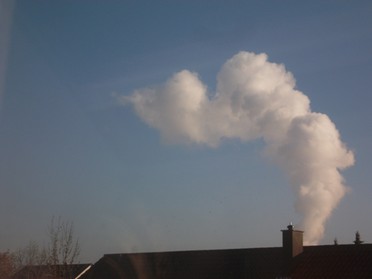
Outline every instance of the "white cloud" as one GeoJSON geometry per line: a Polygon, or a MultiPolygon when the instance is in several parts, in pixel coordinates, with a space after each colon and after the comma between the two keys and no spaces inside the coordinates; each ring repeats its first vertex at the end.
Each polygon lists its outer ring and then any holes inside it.
{"type": "Polygon", "coordinates": [[[256,54],[248,52],[240,52],[226,62],[218,75],[216,92],[212,98],[208,98],[207,88],[199,79],[197,74],[184,70],[174,75],[162,86],[136,90],[131,96],[117,97],[124,103],[131,103],[139,117],[150,126],[158,129],[165,140],[171,143],[188,144],[193,143],[216,147],[226,138],[237,138],[244,142],[262,137],[266,143],[266,152],[287,174],[297,196],[296,209],[303,217],[302,227],[306,231],[305,240],[312,244],[317,243],[323,235],[325,222],[346,192],[346,188],[339,170],[346,168],[354,163],[354,157],[341,141],[337,130],[329,118],[323,114],[311,112],[309,98],[295,88],[295,80],[283,65],[268,62],[266,54],[256,54]]]}

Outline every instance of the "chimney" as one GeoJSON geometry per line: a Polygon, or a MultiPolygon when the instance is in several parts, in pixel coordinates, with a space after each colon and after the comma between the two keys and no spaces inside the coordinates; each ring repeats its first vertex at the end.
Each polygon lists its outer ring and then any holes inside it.
{"type": "Polygon", "coordinates": [[[363,243],[363,241],[361,241],[360,235],[358,230],[355,235],[355,239],[354,244],[359,245],[363,243]]]}
{"type": "Polygon", "coordinates": [[[283,250],[285,254],[288,258],[292,258],[302,253],[303,251],[303,231],[295,230],[294,231],[294,227],[291,222],[291,224],[287,226],[287,230],[282,230],[282,236],[283,250]]]}

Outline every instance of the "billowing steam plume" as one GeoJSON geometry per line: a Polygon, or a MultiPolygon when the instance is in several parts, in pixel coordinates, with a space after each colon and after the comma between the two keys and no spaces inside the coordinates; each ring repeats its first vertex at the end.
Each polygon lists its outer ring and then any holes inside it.
{"type": "Polygon", "coordinates": [[[287,72],[283,65],[267,62],[267,54],[257,54],[241,51],[225,63],[218,75],[216,91],[213,97],[209,97],[206,86],[200,81],[196,73],[185,70],[177,73],[164,84],[158,87],[136,90],[132,95],[118,98],[123,103],[131,103],[141,119],[149,125],[159,130],[163,138],[170,143],[195,143],[215,147],[219,145],[224,138],[237,138],[244,142],[260,138],[266,143],[266,152],[287,174],[297,198],[295,204],[296,209],[303,218],[301,226],[305,231],[305,243],[310,244],[317,244],[323,235],[325,222],[344,195],[347,189],[339,171],[354,164],[354,154],[347,149],[340,139],[339,132],[327,115],[311,112],[309,98],[295,88],[295,81],[291,73],[287,72]]]}

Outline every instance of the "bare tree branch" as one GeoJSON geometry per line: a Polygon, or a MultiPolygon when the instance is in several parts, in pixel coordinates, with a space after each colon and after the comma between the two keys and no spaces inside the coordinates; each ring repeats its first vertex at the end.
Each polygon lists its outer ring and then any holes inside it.
{"type": "Polygon", "coordinates": [[[50,264],[71,264],[75,262],[80,253],[80,247],[78,239],[75,239],[74,234],[74,227],[72,222],[63,221],[60,217],[56,220],[53,216],[49,229],[49,243],[48,248],[49,260],[50,264]]]}
{"type": "MultiPolygon", "coordinates": [[[[48,240],[46,248],[41,248],[36,242],[30,241],[27,246],[12,253],[11,256],[13,266],[18,270],[26,266],[32,266],[32,274],[30,278],[40,278],[46,274],[38,274],[41,272],[45,272],[45,267],[47,266],[49,276],[61,276],[61,275],[69,277],[72,271],[69,269],[71,264],[76,263],[80,252],[80,247],[78,239],[75,238],[74,233],[74,228],[73,223],[62,220],[61,217],[56,218],[52,216],[48,229],[48,240]]],[[[0,263],[0,269],[1,267],[1,261],[0,263]]]]}

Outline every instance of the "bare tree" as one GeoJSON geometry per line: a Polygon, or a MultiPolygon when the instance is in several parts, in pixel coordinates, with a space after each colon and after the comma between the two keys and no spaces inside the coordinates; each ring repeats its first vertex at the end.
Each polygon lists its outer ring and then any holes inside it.
{"type": "Polygon", "coordinates": [[[64,221],[60,217],[56,220],[53,216],[49,228],[49,241],[47,250],[48,260],[48,264],[55,265],[65,264],[70,264],[75,263],[80,253],[80,247],[78,239],[75,240],[73,223],[64,221]]]}
{"type": "Polygon", "coordinates": [[[28,245],[24,247],[19,249],[12,253],[12,258],[15,269],[19,271],[23,268],[28,267],[29,269],[23,271],[27,274],[27,278],[41,278],[43,272],[43,268],[46,264],[47,257],[46,250],[42,248],[34,241],[30,241],[28,245]]]}
{"type": "Polygon", "coordinates": [[[49,268],[50,275],[65,278],[70,278],[73,272],[71,264],[76,263],[78,257],[80,253],[80,247],[78,239],[75,239],[74,232],[74,227],[72,222],[68,222],[63,220],[59,217],[57,219],[53,217],[49,226],[48,231],[49,242],[47,248],[47,264],[49,268]]]}
{"type": "MultiPolygon", "coordinates": [[[[21,270],[22,274],[19,276],[25,276],[28,278],[41,278],[46,276],[52,278],[72,278],[73,270],[71,264],[76,263],[80,252],[80,246],[78,241],[75,237],[73,223],[62,220],[60,217],[56,218],[53,216],[48,227],[48,239],[46,247],[40,247],[36,242],[32,241],[25,247],[17,250],[11,254],[12,263],[16,270],[21,270]]],[[[1,276],[0,279],[4,279],[1,276]]]]}
{"type": "Polygon", "coordinates": [[[16,268],[20,268],[24,266],[44,265],[47,261],[47,256],[46,251],[44,248],[40,248],[40,246],[34,241],[30,241],[28,245],[15,251],[12,255],[13,257],[13,261],[16,268]]]}

